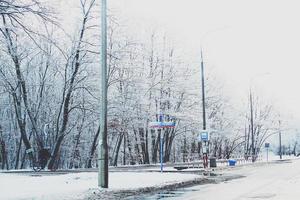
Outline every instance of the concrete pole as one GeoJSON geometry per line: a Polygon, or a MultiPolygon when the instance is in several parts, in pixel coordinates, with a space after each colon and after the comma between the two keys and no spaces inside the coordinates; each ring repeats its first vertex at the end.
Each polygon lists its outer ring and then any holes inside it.
{"type": "Polygon", "coordinates": [[[282,158],[282,147],[281,132],[281,122],[279,119],[279,149],[280,161],[282,158]]]}
{"type": "Polygon", "coordinates": [[[255,146],[254,137],[254,126],[253,111],[253,101],[252,92],[250,89],[250,120],[251,130],[252,146],[252,162],[255,162],[255,148],[254,144],[255,146]]]}
{"type": "Polygon", "coordinates": [[[123,140],[124,138],[123,145],[123,165],[126,165],[126,135],[124,130],[123,135],[123,140]]]}
{"type": "MultiPolygon", "coordinates": [[[[203,53],[201,48],[201,78],[202,100],[202,114],[203,126],[203,130],[206,130],[206,114],[205,97],[205,81],[204,66],[203,53]]],[[[209,146],[209,142],[208,140],[206,145],[206,141],[203,145],[204,145],[204,148],[207,148],[205,153],[203,153],[203,165],[205,169],[207,166],[208,156],[209,152],[208,148],[209,146]]]]}
{"type": "Polygon", "coordinates": [[[98,154],[98,163],[99,167],[98,180],[98,186],[104,188],[108,188],[108,156],[107,133],[107,23],[106,4],[106,0],[102,0],[101,3],[101,104],[100,127],[100,133],[98,149],[99,153],[98,154]]]}
{"type": "Polygon", "coordinates": [[[206,114],[205,99],[205,82],[204,67],[203,54],[201,49],[201,80],[202,84],[200,85],[202,85],[201,90],[202,88],[202,110],[203,126],[203,130],[206,130],[206,114]]]}

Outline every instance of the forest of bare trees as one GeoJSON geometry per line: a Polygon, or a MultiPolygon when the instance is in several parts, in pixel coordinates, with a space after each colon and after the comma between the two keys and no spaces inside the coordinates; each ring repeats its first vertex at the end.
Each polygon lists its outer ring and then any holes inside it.
{"type": "MultiPolygon", "coordinates": [[[[66,30],[60,22],[60,13],[54,12],[53,6],[34,0],[0,0],[0,149],[1,169],[21,169],[30,167],[30,159],[36,159],[38,150],[48,147],[52,153],[47,167],[70,168],[87,168],[96,167],[97,145],[99,135],[100,99],[100,74],[99,53],[100,45],[99,6],[96,0],[74,0],[78,5],[75,28],[66,30]]],[[[161,133],[164,138],[164,162],[183,162],[189,159],[199,159],[202,149],[198,137],[201,127],[200,68],[200,64],[191,63],[183,57],[182,52],[163,30],[154,30],[148,33],[142,41],[126,29],[126,25],[115,13],[110,13],[108,35],[108,128],[109,132],[108,139],[110,165],[148,164],[159,162],[159,145],[161,133]],[[149,128],[149,122],[156,121],[160,112],[170,117],[176,122],[176,127],[159,130],[149,128]]],[[[208,70],[206,81],[207,102],[206,103],[209,128],[213,130],[210,145],[210,154],[218,158],[229,158],[233,156],[250,156],[252,150],[250,133],[249,102],[245,103],[243,110],[238,110],[230,103],[230,99],[223,94],[221,83],[214,77],[213,72],[208,70]]],[[[255,97],[253,104],[254,113],[255,151],[258,155],[268,135],[274,134],[274,109],[271,105],[261,102],[259,97],[255,97]]]]}

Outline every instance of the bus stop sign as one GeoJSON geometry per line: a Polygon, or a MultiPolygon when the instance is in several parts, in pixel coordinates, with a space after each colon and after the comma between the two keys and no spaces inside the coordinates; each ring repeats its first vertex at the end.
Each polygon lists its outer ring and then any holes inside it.
{"type": "Polygon", "coordinates": [[[198,139],[200,141],[209,141],[209,132],[206,130],[205,130],[201,131],[201,132],[198,139]]]}

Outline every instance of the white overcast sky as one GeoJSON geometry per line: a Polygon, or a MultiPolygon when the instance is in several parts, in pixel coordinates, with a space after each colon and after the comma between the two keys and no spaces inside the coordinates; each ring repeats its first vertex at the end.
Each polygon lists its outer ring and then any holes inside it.
{"type": "Polygon", "coordinates": [[[300,111],[299,107],[300,97],[300,69],[300,23],[299,1],[281,0],[193,0],[108,0],[110,8],[122,12],[124,17],[142,21],[146,24],[155,24],[166,29],[171,36],[175,38],[178,43],[188,50],[195,61],[199,60],[200,47],[202,46],[207,66],[213,66],[225,83],[226,89],[236,98],[244,98],[250,86],[260,94],[264,94],[284,113],[292,114],[295,118],[300,120],[300,111]]]}
{"type": "MultiPolygon", "coordinates": [[[[250,85],[256,93],[264,96],[277,106],[283,115],[292,115],[297,123],[300,119],[300,111],[299,107],[300,97],[300,69],[300,15],[299,8],[300,2],[295,0],[191,0],[107,0],[109,9],[118,15],[127,27],[138,33],[141,23],[144,27],[155,26],[166,31],[168,35],[176,40],[176,45],[185,50],[187,54],[197,65],[200,60],[200,50],[202,45],[207,67],[213,67],[215,71],[223,81],[225,90],[237,102],[245,102],[250,85]]],[[[61,5],[60,10],[68,14],[66,18],[72,19],[72,9],[78,4],[77,0],[57,0],[61,5]]]]}

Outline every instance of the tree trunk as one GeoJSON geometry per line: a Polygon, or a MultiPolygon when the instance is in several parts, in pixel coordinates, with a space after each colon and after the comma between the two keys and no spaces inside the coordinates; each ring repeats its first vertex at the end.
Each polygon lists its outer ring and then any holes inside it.
{"type": "Polygon", "coordinates": [[[174,129],[171,129],[167,130],[167,133],[165,139],[165,153],[164,162],[169,162],[171,157],[171,152],[174,139],[175,135],[174,129]]]}
{"type": "Polygon", "coordinates": [[[134,128],[133,132],[134,131],[135,144],[134,148],[137,156],[137,160],[139,164],[142,164],[143,162],[141,156],[139,145],[137,134],[137,132],[134,128]]]}
{"type": "Polygon", "coordinates": [[[20,154],[22,145],[22,138],[20,138],[20,142],[19,143],[17,152],[16,156],[15,169],[18,169],[19,163],[20,154]]]}
{"type": "Polygon", "coordinates": [[[123,135],[118,138],[116,150],[114,159],[113,164],[113,166],[117,166],[118,162],[118,158],[120,149],[122,142],[122,141],[124,137],[124,132],[123,135]]]}
{"type": "Polygon", "coordinates": [[[7,153],[5,145],[5,141],[1,139],[0,144],[0,151],[1,155],[0,156],[2,159],[2,164],[1,169],[3,170],[5,167],[6,164],[8,170],[7,154],[7,153]]]}
{"type": "Polygon", "coordinates": [[[183,155],[182,160],[183,158],[183,162],[186,162],[187,152],[188,154],[187,145],[186,134],[184,137],[183,145],[183,149],[182,153],[183,155]]]}
{"type": "Polygon", "coordinates": [[[48,164],[48,169],[53,169],[57,167],[56,165],[55,167],[55,162],[58,157],[61,145],[63,141],[64,137],[64,135],[60,135],[57,140],[55,144],[55,146],[52,154],[48,164]]]}
{"type": "Polygon", "coordinates": [[[90,153],[87,164],[87,168],[92,168],[92,161],[97,147],[98,139],[100,132],[100,125],[97,130],[96,135],[94,137],[90,152],[90,153]]]}
{"type": "Polygon", "coordinates": [[[159,144],[160,140],[161,130],[158,130],[158,134],[155,140],[155,134],[154,137],[152,139],[152,161],[153,163],[157,163],[158,158],[157,154],[158,155],[159,146],[160,146],[159,144]]]}
{"type": "Polygon", "coordinates": [[[142,153],[143,163],[145,164],[149,164],[149,159],[148,144],[147,139],[148,141],[148,133],[146,130],[146,137],[145,135],[145,131],[144,133],[145,129],[143,128],[139,128],[139,132],[141,143],[141,147],[142,153]]]}
{"type": "MultiPolygon", "coordinates": [[[[70,106],[72,98],[72,94],[74,90],[75,82],[77,76],[79,71],[80,65],[81,67],[80,57],[83,39],[86,28],[86,24],[88,19],[88,17],[90,10],[89,10],[84,14],[83,19],[83,21],[81,25],[82,26],[79,34],[78,43],[75,49],[74,50],[75,56],[71,55],[72,62],[71,67],[68,63],[65,68],[70,67],[73,69],[70,79],[65,81],[65,85],[67,85],[68,80],[69,84],[68,89],[66,89],[66,94],[63,99],[62,102],[62,124],[60,128],[59,128],[57,124],[57,138],[54,149],[52,155],[48,164],[48,168],[50,169],[54,168],[55,160],[57,157],[66,132],[69,120],[70,108],[70,106]]],[[[57,123],[61,117],[59,113],[59,115],[57,118],[57,123]]]]}
{"type": "Polygon", "coordinates": [[[127,142],[128,150],[130,158],[130,163],[131,165],[134,164],[134,159],[132,153],[132,149],[131,144],[128,133],[127,136],[127,142]]]}
{"type": "Polygon", "coordinates": [[[146,129],[145,142],[145,159],[144,164],[150,164],[149,154],[149,150],[148,137],[148,129],[146,129]]]}

